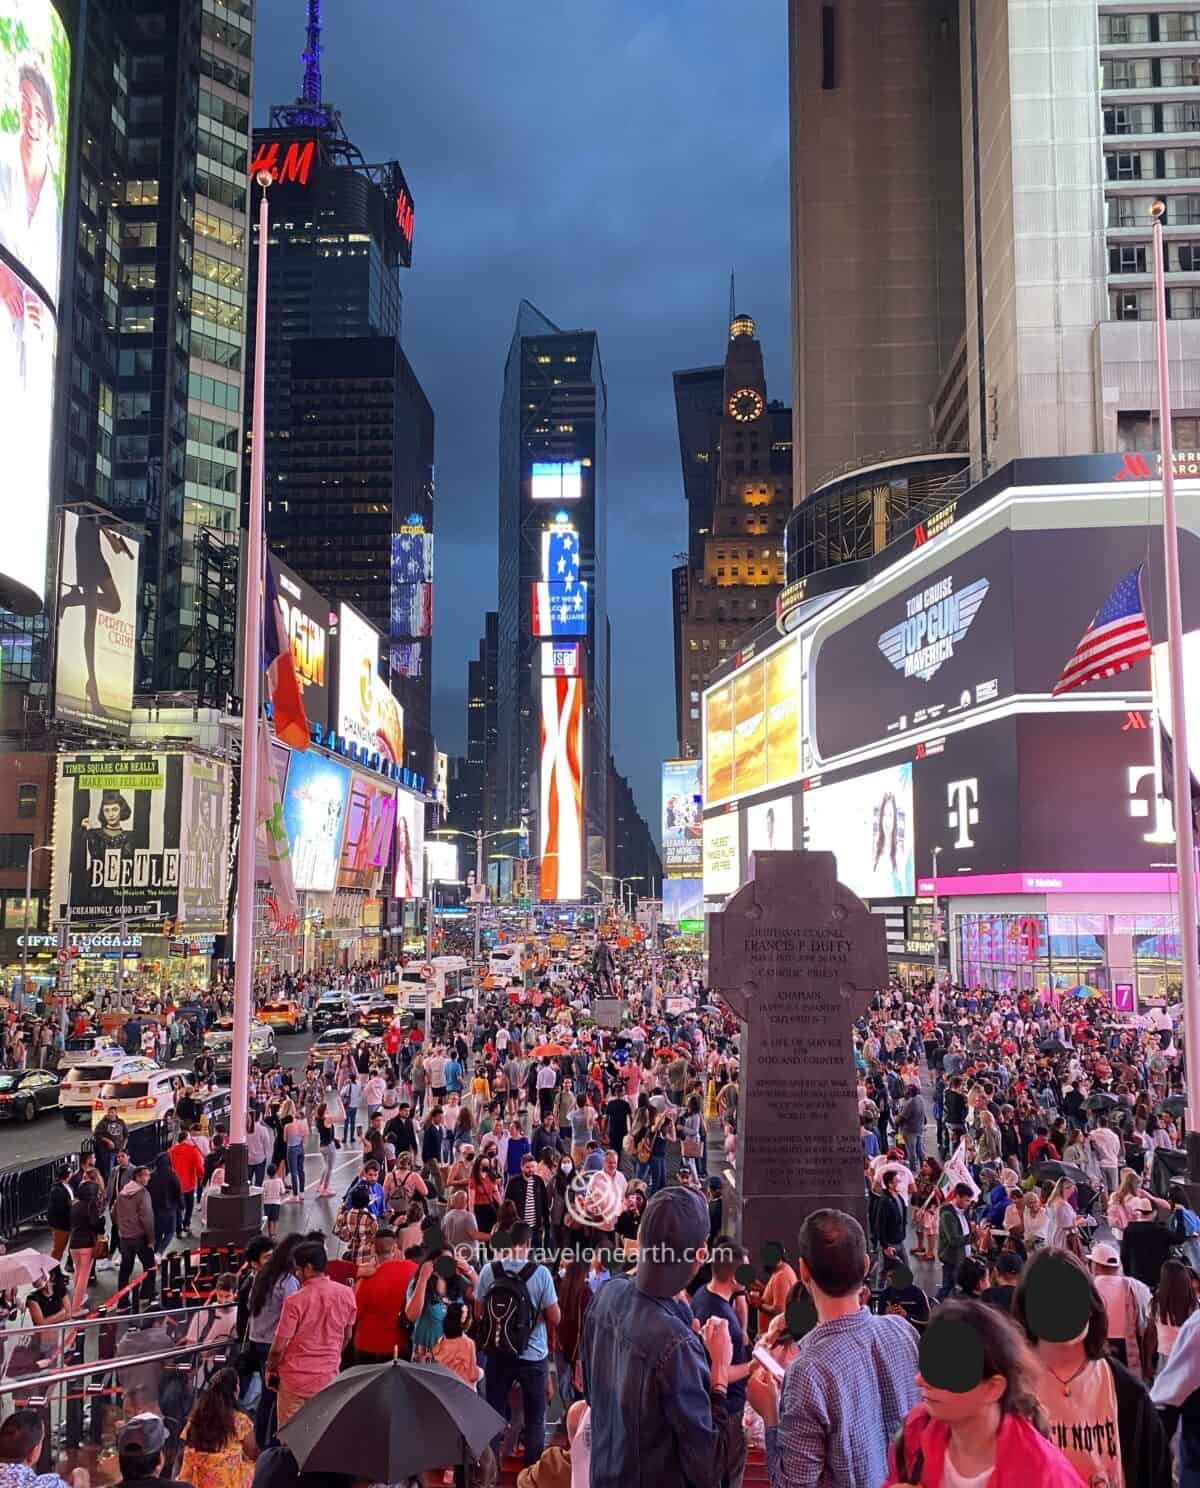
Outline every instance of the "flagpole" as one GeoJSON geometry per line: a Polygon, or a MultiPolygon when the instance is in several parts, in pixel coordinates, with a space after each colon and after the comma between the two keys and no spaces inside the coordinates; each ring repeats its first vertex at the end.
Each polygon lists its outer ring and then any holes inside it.
{"type": "Polygon", "coordinates": [[[1168,666],[1169,670],[1173,763],[1173,799],[1180,926],[1184,1044],[1187,1072],[1187,1123],[1188,1179],[1200,1184],[1200,954],[1198,950],[1196,884],[1186,713],[1181,592],[1174,480],[1172,415],[1170,395],[1162,220],[1166,205],[1160,199],[1152,208],[1159,389],[1168,666]]]}
{"type": "Polygon", "coordinates": [[[242,750],[239,813],[240,818],[236,910],[234,1009],[231,1085],[230,1142],[226,1164],[225,1195],[249,1195],[246,1121],[249,1105],[249,1052],[254,993],[253,939],[255,899],[255,845],[257,837],[257,806],[262,646],[262,585],[264,506],[264,421],[266,350],[266,316],[269,172],[261,171],[256,178],[260,188],[254,385],[252,406],[249,511],[246,538],[243,675],[242,682],[242,750]]]}

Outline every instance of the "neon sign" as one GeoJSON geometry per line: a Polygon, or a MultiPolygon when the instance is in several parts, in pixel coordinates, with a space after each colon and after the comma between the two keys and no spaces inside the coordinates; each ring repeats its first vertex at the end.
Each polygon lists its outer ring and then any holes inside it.
{"type": "Polygon", "coordinates": [[[395,221],[406,241],[411,244],[413,236],[414,224],[414,205],[406,189],[401,188],[395,203],[395,221]]]}
{"type": "Polygon", "coordinates": [[[304,141],[293,141],[288,144],[280,161],[281,141],[264,142],[258,146],[250,167],[250,175],[252,179],[261,171],[266,170],[275,182],[291,182],[302,186],[308,184],[316,149],[316,140],[311,139],[304,141]]]}

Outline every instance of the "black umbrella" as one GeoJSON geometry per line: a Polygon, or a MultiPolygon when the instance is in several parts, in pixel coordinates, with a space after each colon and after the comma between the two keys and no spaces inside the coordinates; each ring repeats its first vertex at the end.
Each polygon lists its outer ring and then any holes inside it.
{"type": "Polygon", "coordinates": [[[1083,1110],[1091,1112],[1096,1111],[1109,1111],[1120,1104],[1117,1098],[1108,1092],[1096,1092],[1088,1097],[1083,1103],[1083,1110]]]}
{"type": "Polygon", "coordinates": [[[1076,1165],[1058,1160],[1046,1160],[1035,1165],[1032,1171],[1034,1178],[1038,1180],[1056,1180],[1064,1178],[1078,1185],[1090,1185],[1090,1180],[1085,1172],[1076,1165]]]}
{"type": "Polygon", "coordinates": [[[1060,1040],[1056,1038],[1050,1038],[1039,1042],[1038,1047],[1039,1051],[1045,1054],[1062,1054],[1068,1052],[1068,1047],[1060,1040]]]}
{"type": "Polygon", "coordinates": [[[1182,1116],[1186,1114],[1187,1104],[1187,1097],[1182,1094],[1173,1094],[1168,1096],[1156,1106],[1157,1111],[1176,1116],[1182,1116]]]}
{"type": "Polygon", "coordinates": [[[459,1377],[438,1366],[398,1362],[349,1368],[303,1406],[278,1434],[303,1471],[338,1473],[390,1484],[430,1470],[457,1466],[469,1454],[478,1458],[494,1437],[504,1430],[505,1420],[459,1377]]]}

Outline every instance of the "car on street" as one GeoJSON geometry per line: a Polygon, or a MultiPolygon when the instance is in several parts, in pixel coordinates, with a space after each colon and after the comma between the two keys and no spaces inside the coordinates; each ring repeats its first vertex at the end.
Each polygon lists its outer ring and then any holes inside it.
{"type": "MultiPolygon", "coordinates": [[[[277,1068],[280,1062],[280,1058],[273,1029],[265,1023],[254,1023],[250,1031],[250,1062],[262,1071],[277,1068]]],[[[235,1037],[232,1028],[218,1027],[206,1034],[203,1047],[204,1052],[212,1056],[217,1078],[228,1077],[232,1071],[235,1037]]]]}
{"type": "Polygon", "coordinates": [[[61,1078],[58,1105],[64,1121],[71,1125],[89,1119],[94,1102],[102,1087],[109,1081],[145,1075],[160,1068],[157,1062],[143,1055],[127,1055],[122,1053],[111,1058],[89,1058],[68,1068],[61,1078]]]}
{"type": "Polygon", "coordinates": [[[39,1069],[21,1071],[0,1071],[0,1120],[20,1119],[30,1123],[44,1110],[57,1108],[59,1102],[60,1078],[58,1074],[39,1069]]]}
{"type": "Polygon", "coordinates": [[[349,1012],[348,1000],[342,992],[322,994],[312,1012],[312,1032],[319,1034],[332,1027],[345,1025],[349,1012]]]}
{"type": "Polygon", "coordinates": [[[298,1002],[288,999],[281,999],[261,1004],[257,1010],[257,1018],[277,1032],[292,1033],[303,1031],[308,1025],[307,1014],[298,1002]]]}
{"type": "Polygon", "coordinates": [[[343,1026],[326,1030],[311,1046],[311,1053],[318,1058],[324,1058],[330,1055],[338,1055],[344,1047],[349,1046],[353,1052],[360,1044],[371,1041],[370,1036],[365,1028],[357,1027],[343,1026]]]}
{"type": "Polygon", "coordinates": [[[376,998],[361,1008],[358,1012],[355,1020],[358,1026],[364,1029],[372,1036],[382,1036],[398,1013],[398,1004],[385,998],[376,998]]]}
{"type": "Polygon", "coordinates": [[[102,1084],[92,1104],[92,1126],[94,1130],[112,1106],[116,1107],[118,1116],[130,1127],[160,1121],[174,1110],[177,1081],[190,1081],[190,1073],[181,1069],[155,1069],[120,1076],[102,1084]]]}
{"type": "Polygon", "coordinates": [[[58,1071],[64,1072],[73,1066],[89,1061],[114,1060],[125,1057],[124,1047],[110,1035],[89,1033],[84,1035],[67,1035],[63,1049],[56,1060],[58,1071]]]}

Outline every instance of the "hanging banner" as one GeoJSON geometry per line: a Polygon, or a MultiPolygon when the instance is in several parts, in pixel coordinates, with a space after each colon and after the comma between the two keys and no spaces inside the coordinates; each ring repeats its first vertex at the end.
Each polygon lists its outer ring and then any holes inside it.
{"type": "Polygon", "coordinates": [[[184,759],[183,784],[183,808],[181,816],[181,857],[178,918],[186,931],[222,933],[225,929],[228,894],[228,835],[230,816],[230,769],[225,762],[188,754],[184,759]]]}
{"type": "Polygon", "coordinates": [[[62,515],[62,542],[59,568],[58,617],[54,712],[59,719],[74,719],[127,735],[130,727],[135,664],[138,543],[125,535],[118,524],[67,509],[62,515]]]}

